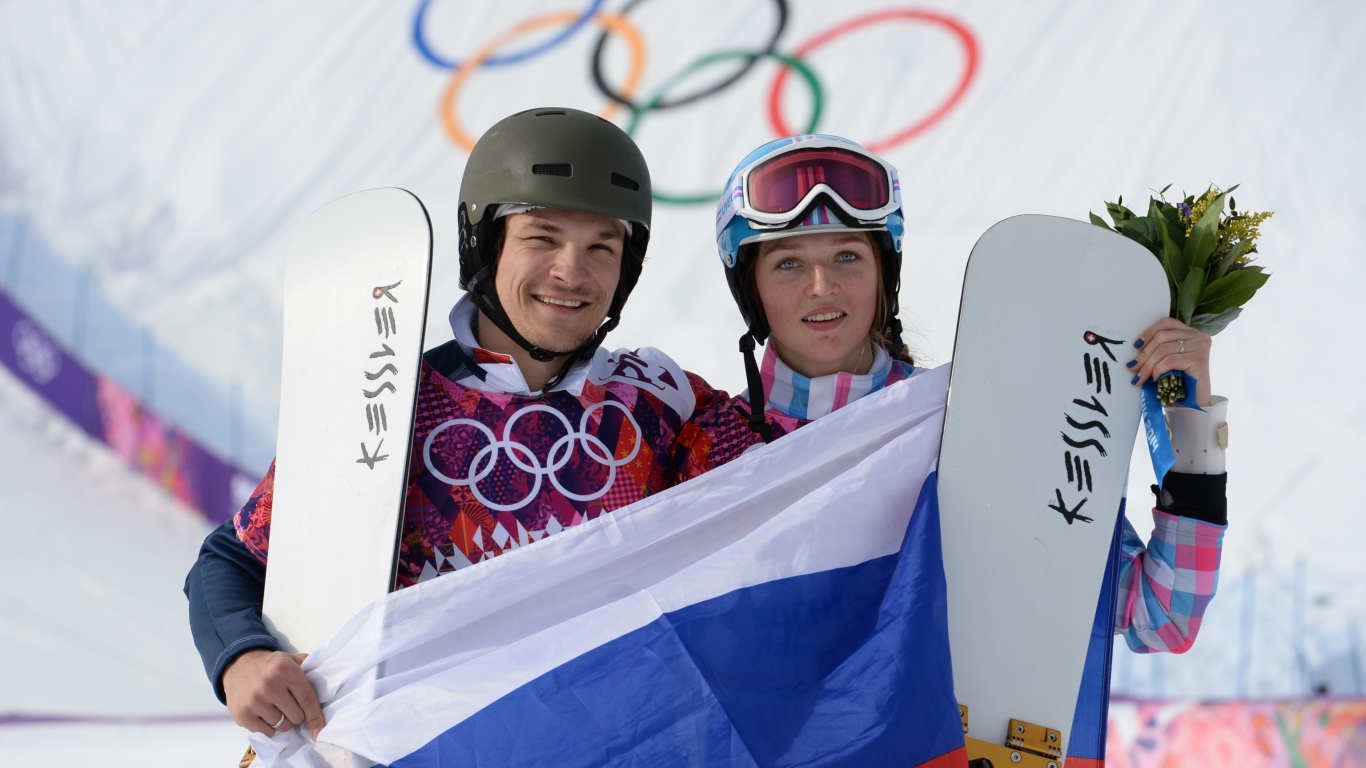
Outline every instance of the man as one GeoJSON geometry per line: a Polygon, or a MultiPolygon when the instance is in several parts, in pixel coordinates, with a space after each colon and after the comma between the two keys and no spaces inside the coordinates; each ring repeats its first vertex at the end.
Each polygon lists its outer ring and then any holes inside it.
{"type": "MultiPolygon", "coordinates": [[[[607,352],[598,346],[615,325],[642,268],[651,219],[650,179],[644,158],[624,131],[595,116],[568,108],[519,112],[493,126],[472,151],[463,176],[459,201],[461,284],[468,292],[449,313],[455,340],[423,354],[396,586],[402,588],[515,549],[663,490],[672,482],[671,456],[679,431],[696,410],[726,398],[655,349],[607,352]]],[[[185,584],[194,638],[216,692],[240,726],[265,735],[306,722],[314,739],[324,724],[318,699],[299,667],[305,655],[283,653],[260,619],[274,476],[273,466],[242,510],[208,537],[185,584]]]]}

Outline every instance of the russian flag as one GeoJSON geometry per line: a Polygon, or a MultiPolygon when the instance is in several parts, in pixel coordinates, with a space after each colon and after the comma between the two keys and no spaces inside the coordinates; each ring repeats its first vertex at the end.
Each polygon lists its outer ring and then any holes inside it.
{"type": "Polygon", "coordinates": [[[893,385],[699,479],[490,561],[389,595],[371,604],[311,655],[304,667],[324,703],[327,724],[315,745],[297,730],[268,739],[252,735],[260,764],[316,767],[375,763],[406,768],[446,766],[843,766],[965,766],[962,729],[953,691],[935,478],[948,373],[943,367],[893,385]]]}

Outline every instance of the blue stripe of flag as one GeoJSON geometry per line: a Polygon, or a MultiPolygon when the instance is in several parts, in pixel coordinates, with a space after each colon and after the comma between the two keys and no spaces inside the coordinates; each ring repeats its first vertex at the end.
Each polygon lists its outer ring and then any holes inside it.
{"type": "Polygon", "coordinates": [[[496,765],[501,766],[845,766],[903,768],[924,764],[963,747],[963,737],[953,692],[935,474],[927,476],[899,552],[850,567],[778,580],[733,592],[667,614],[520,687],[397,762],[395,768],[496,765]]]}

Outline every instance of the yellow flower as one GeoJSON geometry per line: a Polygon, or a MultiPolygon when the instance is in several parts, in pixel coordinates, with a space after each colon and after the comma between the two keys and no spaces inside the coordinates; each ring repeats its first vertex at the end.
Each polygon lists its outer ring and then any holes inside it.
{"type": "Polygon", "coordinates": [[[1186,230],[1186,237],[1190,236],[1196,223],[1208,208],[1215,198],[1220,194],[1220,190],[1216,187],[1211,187],[1192,207],[1190,215],[1188,219],[1190,223],[1186,230]]]}
{"type": "Polygon", "coordinates": [[[1242,255],[1237,259],[1237,263],[1246,264],[1251,261],[1250,254],[1255,253],[1260,224],[1273,216],[1275,212],[1260,212],[1256,213],[1246,213],[1224,219],[1221,223],[1217,236],[1215,252],[1216,257],[1221,257],[1230,252],[1237,243],[1242,242],[1247,243],[1242,255]]]}
{"type": "MultiPolygon", "coordinates": [[[[1271,217],[1274,212],[1246,212],[1235,215],[1225,215],[1220,222],[1217,232],[1216,245],[1211,260],[1215,264],[1228,254],[1241,242],[1246,244],[1236,263],[1243,265],[1250,263],[1250,254],[1257,252],[1256,241],[1259,236],[1259,225],[1271,217]]],[[[1190,237],[1196,224],[1212,203],[1221,193],[1219,188],[1212,186],[1192,205],[1185,236],[1190,237]]]]}

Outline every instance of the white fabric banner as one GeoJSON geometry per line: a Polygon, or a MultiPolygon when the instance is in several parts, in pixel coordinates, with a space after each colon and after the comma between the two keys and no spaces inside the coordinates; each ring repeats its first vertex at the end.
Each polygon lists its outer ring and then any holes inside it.
{"type": "Polygon", "coordinates": [[[937,462],[949,366],[942,366],[885,389],[700,478],[500,558],[391,594],[367,607],[309,656],[304,668],[323,701],[327,723],[316,749],[297,728],[270,740],[254,735],[251,739],[264,765],[315,766],[334,764],[329,745],[387,764],[407,755],[515,689],[668,613],[749,587],[858,565],[900,551],[917,494],[937,462]]]}

